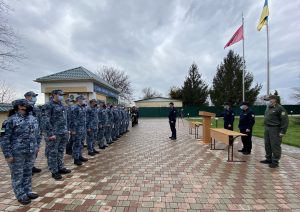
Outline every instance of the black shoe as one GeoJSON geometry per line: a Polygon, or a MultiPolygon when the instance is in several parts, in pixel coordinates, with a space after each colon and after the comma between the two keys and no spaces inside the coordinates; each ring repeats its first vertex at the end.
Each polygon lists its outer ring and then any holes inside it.
{"type": "Polygon", "coordinates": [[[99,154],[100,152],[94,149],[93,148],[93,152],[96,154],[99,154]]]}
{"type": "Polygon", "coordinates": [[[100,149],[104,150],[105,148],[105,146],[101,146],[103,147],[99,146],[99,150],[100,149]]]}
{"type": "Polygon", "coordinates": [[[267,164],[271,164],[273,162],[270,160],[263,160],[261,161],[260,162],[260,163],[267,164]]]}
{"type": "Polygon", "coordinates": [[[89,160],[87,158],[81,157],[78,159],[82,162],[87,162],[89,160]]]}
{"type": "MultiPolygon", "coordinates": [[[[88,155],[93,156],[95,156],[95,153],[93,152],[88,152],[88,155]]],[[[84,160],[83,162],[85,162],[84,160]]]]}
{"type": "Polygon", "coordinates": [[[20,199],[18,199],[18,203],[19,202],[24,205],[30,204],[31,203],[31,199],[27,196],[27,197],[20,199]]]}
{"type": "Polygon", "coordinates": [[[172,136],[168,138],[170,139],[174,138],[172,137],[172,136]]]}
{"type": "Polygon", "coordinates": [[[238,150],[238,152],[242,152],[242,153],[246,150],[242,149],[240,150],[238,150]]]}
{"type": "Polygon", "coordinates": [[[171,138],[171,140],[176,140],[178,138],[171,138]]]}
{"type": "Polygon", "coordinates": [[[31,192],[26,195],[30,198],[28,199],[36,199],[40,196],[38,194],[31,192]]]}
{"type": "Polygon", "coordinates": [[[115,138],[114,137],[113,141],[117,141],[119,139],[115,138]]]}
{"type": "Polygon", "coordinates": [[[241,152],[245,155],[250,155],[252,153],[250,152],[241,152]]]}
{"type": "Polygon", "coordinates": [[[72,151],[66,151],[67,156],[68,155],[71,155],[72,157],[72,151]]]}
{"type": "Polygon", "coordinates": [[[104,145],[105,148],[110,146],[108,146],[108,145],[104,145]]]}
{"type": "Polygon", "coordinates": [[[273,168],[277,168],[279,166],[278,163],[272,163],[268,165],[270,166],[268,167],[273,168]]]}
{"type": "Polygon", "coordinates": [[[74,160],[74,164],[80,166],[83,164],[80,160],[74,160]]]}
{"type": "Polygon", "coordinates": [[[32,173],[40,173],[42,170],[38,168],[34,167],[32,169],[32,173]]]}
{"type": "Polygon", "coordinates": [[[71,173],[71,170],[67,169],[68,168],[64,168],[60,170],[59,169],[59,174],[67,174],[71,173]]]}
{"type": "Polygon", "coordinates": [[[52,178],[56,179],[54,180],[58,180],[62,179],[62,177],[60,173],[52,173],[52,178]]]}

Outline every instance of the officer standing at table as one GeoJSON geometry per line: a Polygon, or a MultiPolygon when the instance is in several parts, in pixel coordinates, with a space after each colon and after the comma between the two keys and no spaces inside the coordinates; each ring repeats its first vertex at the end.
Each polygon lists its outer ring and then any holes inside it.
{"type": "Polygon", "coordinates": [[[253,112],[249,107],[249,103],[244,101],[240,107],[241,111],[239,122],[238,128],[239,127],[241,133],[245,134],[248,136],[243,136],[241,137],[243,145],[243,149],[239,150],[240,153],[241,151],[244,155],[248,155],[251,154],[252,146],[252,133],[253,127],[255,123],[255,116],[253,112]]]}

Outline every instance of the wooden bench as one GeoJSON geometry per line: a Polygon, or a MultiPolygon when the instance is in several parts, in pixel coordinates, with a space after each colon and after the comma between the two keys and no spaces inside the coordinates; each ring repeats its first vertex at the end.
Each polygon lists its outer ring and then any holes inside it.
{"type": "Polygon", "coordinates": [[[228,145],[228,162],[246,162],[244,161],[234,161],[233,158],[233,148],[235,139],[241,136],[247,136],[246,134],[238,133],[240,132],[231,131],[226,129],[216,128],[212,128],[210,129],[211,137],[211,150],[225,150],[223,149],[216,149],[215,145],[216,141],[221,142],[227,145],[228,145]],[[231,150],[231,154],[230,153],[230,148],[231,150]],[[230,154],[231,156],[230,158],[230,154]]]}
{"type": "Polygon", "coordinates": [[[195,139],[196,139],[200,138],[198,136],[199,132],[199,128],[202,124],[202,122],[197,122],[193,121],[189,123],[189,133],[192,134],[193,134],[193,128],[195,131],[195,139]]]}

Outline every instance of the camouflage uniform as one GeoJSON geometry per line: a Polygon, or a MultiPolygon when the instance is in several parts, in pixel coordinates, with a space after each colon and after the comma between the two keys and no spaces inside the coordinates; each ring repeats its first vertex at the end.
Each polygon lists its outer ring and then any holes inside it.
{"type": "Polygon", "coordinates": [[[114,125],[112,133],[112,137],[114,141],[117,140],[118,132],[119,131],[118,126],[119,128],[118,124],[118,120],[119,120],[117,108],[113,108],[112,110],[113,114],[113,127],[114,125]]]}
{"type": "Polygon", "coordinates": [[[61,102],[56,102],[52,100],[44,105],[43,114],[43,122],[45,137],[46,146],[45,153],[48,161],[48,165],[49,169],[52,173],[58,173],[59,171],[64,169],[64,154],[65,148],[69,138],[69,135],[67,127],[67,112],[65,108],[61,102]],[[57,136],[55,140],[49,140],[49,137],[53,136],[57,136]]]}
{"type": "Polygon", "coordinates": [[[129,110],[126,110],[126,132],[130,131],[128,130],[130,122],[130,114],[129,110]]]}
{"type": "Polygon", "coordinates": [[[113,119],[113,115],[111,109],[108,107],[106,110],[107,117],[107,121],[105,130],[105,134],[106,140],[108,144],[112,144],[113,143],[112,138],[112,129],[113,119]]]}
{"type": "Polygon", "coordinates": [[[20,113],[16,113],[8,118],[6,124],[4,137],[2,139],[1,145],[4,156],[7,158],[13,157],[14,161],[8,164],[11,172],[12,186],[17,199],[20,200],[28,198],[27,195],[32,192],[32,169],[34,164],[36,152],[38,147],[37,138],[39,131],[39,127],[36,118],[31,115],[25,116],[20,113]]]}
{"type": "Polygon", "coordinates": [[[88,107],[86,111],[86,117],[87,129],[91,129],[91,131],[87,131],[87,139],[88,151],[90,152],[94,152],[95,148],[94,147],[96,139],[97,141],[98,127],[98,112],[97,107],[91,108],[93,107],[88,107]]]}
{"type": "MultiPolygon", "coordinates": [[[[66,148],[66,153],[70,155],[72,155],[72,149],[74,138],[75,137],[71,134],[67,143],[66,148]]],[[[65,108],[67,116],[67,128],[69,132],[70,130],[70,126],[71,110],[71,106],[65,106],[65,108]]]]}
{"type": "Polygon", "coordinates": [[[82,145],[86,137],[86,110],[84,107],[77,104],[73,106],[72,105],[71,111],[70,128],[71,132],[75,132],[74,137],[74,141],[72,151],[72,153],[74,160],[80,160],[81,157],[82,159],[82,153],[83,145],[82,145]]]}
{"type": "Polygon", "coordinates": [[[107,144],[105,136],[105,126],[108,120],[107,121],[107,116],[105,114],[105,109],[101,108],[99,108],[98,111],[98,119],[99,123],[98,128],[99,126],[98,130],[98,134],[97,138],[99,147],[102,148],[106,146],[107,146],[107,144]]]}

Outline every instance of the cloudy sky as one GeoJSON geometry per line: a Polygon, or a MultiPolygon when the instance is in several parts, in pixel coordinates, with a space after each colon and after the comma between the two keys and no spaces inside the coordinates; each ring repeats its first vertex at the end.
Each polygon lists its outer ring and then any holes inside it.
{"type": "MultiPolygon", "coordinates": [[[[1,76],[16,89],[19,97],[27,90],[32,90],[40,93],[40,85],[32,81],[39,77],[72,68],[82,66],[92,71],[100,70],[103,65],[118,67],[130,75],[136,99],[141,96],[141,89],[150,86],[166,96],[170,87],[174,85],[181,86],[187,73],[189,67],[194,61],[198,64],[200,72],[210,86],[217,66],[231,49],[242,55],[242,42],[238,43],[225,50],[222,48],[241,24],[241,16],[244,11],[245,23],[245,54],[248,71],[253,73],[255,82],[263,84],[262,94],[266,94],[266,32],[264,27],[260,33],[255,30],[261,13],[264,0],[125,0],[13,0],[9,3],[13,11],[8,18],[10,23],[20,38],[22,53],[27,58],[14,66],[14,72],[2,72],[1,76]]],[[[283,98],[283,103],[295,103],[292,98],[293,88],[300,85],[300,15],[299,11],[300,1],[269,0],[270,12],[271,90],[277,89],[283,98]]],[[[44,101],[40,96],[39,101],[44,101]]]]}

